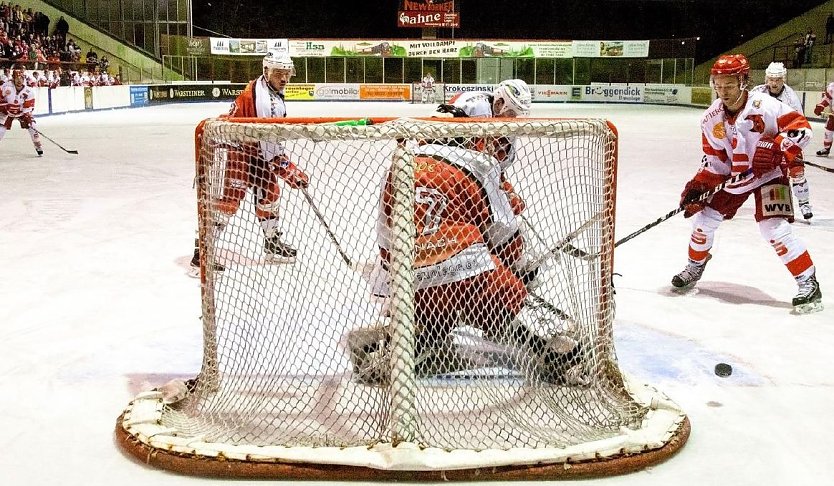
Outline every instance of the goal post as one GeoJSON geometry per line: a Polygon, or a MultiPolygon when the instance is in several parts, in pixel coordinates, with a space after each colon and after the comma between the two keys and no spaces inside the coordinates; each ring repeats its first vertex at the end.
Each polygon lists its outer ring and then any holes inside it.
{"type": "Polygon", "coordinates": [[[192,380],[176,380],[135,396],[116,422],[117,441],[127,452],[157,467],[195,475],[255,478],[417,480],[587,477],[627,473],[666,460],[687,442],[690,424],[684,412],[659,389],[635,382],[619,370],[613,338],[614,313],[613,272],[618,132],[610,122],[598,119],[390,119],[287,118],[283,119],[209,119],[196,130],[203,336],[201,372],[192,380]],[[273,177],[280,171],[262,156],[281,151],[310,177],[304,193],[273,177]],[[276,221],[283,240],[299,250],[293,262],[271,259],[266,240],[276,221]]]}

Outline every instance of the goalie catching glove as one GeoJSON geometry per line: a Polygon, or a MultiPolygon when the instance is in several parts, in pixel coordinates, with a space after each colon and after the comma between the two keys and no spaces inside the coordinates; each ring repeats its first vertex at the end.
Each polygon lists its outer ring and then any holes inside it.
{"type": "Polygon", "coordinates": [[[283,180],[287,182],[290,187],[294,189],[300,189],[308,187],[309,183],[309,177],[300,169],[296,165],[290,161],[286,155],[279,155],[272,160],[273,165],[277,168],[277,173],[283,180]]]}
{"type": "Polygon", "coordinates": [[[684,217],[688,218],[692,216],[705,208],[707,204],[707,200],[700,200],[701,196],[726,180],[726,177],[703,170],[696,174],[696,176],[686,184],[681,195],[680,207],[684,208],[684,217]]]}

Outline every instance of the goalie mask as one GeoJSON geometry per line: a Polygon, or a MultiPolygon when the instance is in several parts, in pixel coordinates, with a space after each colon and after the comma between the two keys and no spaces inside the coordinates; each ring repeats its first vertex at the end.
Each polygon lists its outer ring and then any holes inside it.
{"type": "Polygon", "coordinates": [[[493,93],[493,116],[498,117],[510,117],[525,116],[530,113],[532,95],[530,90],[525,81],[518,79],[513,79],[502,81],[493,93]]]}

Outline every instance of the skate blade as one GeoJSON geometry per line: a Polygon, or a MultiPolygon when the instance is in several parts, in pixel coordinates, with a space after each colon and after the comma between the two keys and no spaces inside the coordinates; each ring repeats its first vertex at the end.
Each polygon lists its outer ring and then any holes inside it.
{"type": "Polygon", "coordinates": [[[296,261],[296,257],[285,257],[274,255],[264,255],[264,263],[269,264],[294,264],[296,261]]]}
{"type": "Polygon", "coordinates": [[[799,315],[809,314],[817,312],[824,310],[823,302],[819,301],[811,302],[794,306],[792,314],[799,315]]]}

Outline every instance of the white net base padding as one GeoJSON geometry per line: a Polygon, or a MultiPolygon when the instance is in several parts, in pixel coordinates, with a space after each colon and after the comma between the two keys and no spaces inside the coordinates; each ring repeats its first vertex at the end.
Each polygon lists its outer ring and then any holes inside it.
{"type": "Polygon", "coordinates": [[[613,342],[614,294],[612,287],[617,156],[616,129],[605,120],[497,119],[374,119],[372,125],[326,119],[238,120],[206,120],[197,129],[197,170],[202,292],[203,366],[196,379],[172,382],[137,396],[116,422],[120,446],[142,460],[162,468],[196,475],[258,478],[419,480],[584,477],[626,473],[660,462],[682,447],[689,435],[689,421],[679,407],[652,386],[632,384],[619,370],[613,342]],[[280,152],[310,177],[307,189],[293,189],[291,173],[280,152]]]}
{"type": "Polygon", "coordinates": [[[181,437],[176,430],[163,425],[163,395],[157,391],[143,393],[136,397],[118,421],[116,429],[122,447],[143,462],[165,469],[193,475],[243,478],[304,479],[443,480],[576,478],[623,474],[640,470],[663,461],[677,452],[687,441],[690,431],[690,422],[676,404],[655,389],[645,386],[636,389],[628,388],[635,400],[649,410],[638,430],[623,428],[620,433],[600,440],[561,448],[457,450],[434,448],[408,442],[396,444],[380,443],[370,446],[338,447],[300,447],[237,445],[202,441],[202,437],[181,437]]]}

